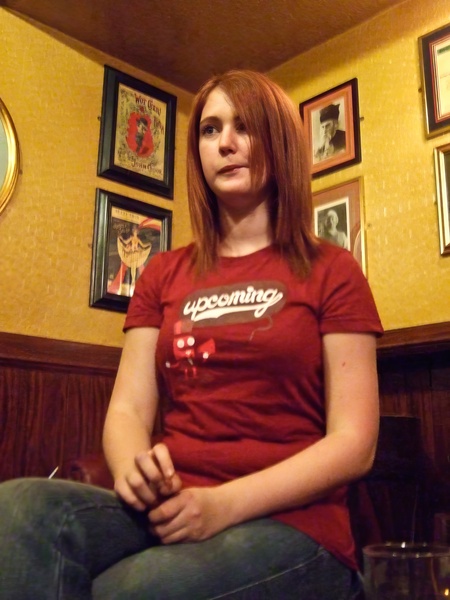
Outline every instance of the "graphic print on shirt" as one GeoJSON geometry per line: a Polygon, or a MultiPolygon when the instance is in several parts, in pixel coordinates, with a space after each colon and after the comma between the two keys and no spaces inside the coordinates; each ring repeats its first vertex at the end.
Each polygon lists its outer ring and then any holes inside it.
{"type": "Polygon", "coordinates": [[[271,328],[271,316],[281,310],[286,300],[286,290],[284,285],[279,282],[271,281],[253,281],[237,283],[230,285],[198,290],[186,297],[181,304],[180,313],[180,318],[174,325],[173,351],[175,362],[166,361],[166,368],[175,368],[181,370],[186,378],[197,378],[198,367],[216,352],[216,344],[213,337],[199,344],[194,331],[204,327],[223,326],[233,324],[255,323],[255,327],[250,336],[250,341],[257,330],[271,328]]]}

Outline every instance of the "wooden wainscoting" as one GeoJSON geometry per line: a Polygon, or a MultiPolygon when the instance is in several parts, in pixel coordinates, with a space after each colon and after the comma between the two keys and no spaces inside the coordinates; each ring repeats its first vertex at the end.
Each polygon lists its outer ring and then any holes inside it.
{"type": "MultiPolygon", "coordinates": [[[[120,349],[116,348],[4,333],[0,333],[0,481],[19,476],[48,476],[56,466],[60,466],[67,460],[100,451],[102,427],[120,357],[120,349]]],[[[387,332],[379,341],[378,349],[381,413],[389,415],[408,415],[420,417],[424,451],[441,478],[450,484],[450,322],[387,332]]]]}
{"type": "Polygon", "coordinates": [[[0,333],[0,481],[21,476],[48,476],[56,466],[61,467],[65,460],[101,450],[101,431],[120,357],[120,349],[12,334],[0,333]]]}
{"type": "Polygon", "coordinates": [[[419,417],[421,424],[422,443],[427,457],[436,470],[437,476],[450,485],[450,323],[437,324],[392,331],[388,331],[378,342],[378,365],[381,413],[387,415],[398,415],[419,417]]]}

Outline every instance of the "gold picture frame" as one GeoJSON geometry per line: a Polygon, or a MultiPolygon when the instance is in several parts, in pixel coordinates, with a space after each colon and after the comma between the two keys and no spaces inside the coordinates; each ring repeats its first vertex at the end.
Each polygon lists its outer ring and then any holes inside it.
{"type": "Polygon", "coordinates": [[[11,116],[3,101],[0,98],[0,213],[4,210],[14,191],[18,178],[20,167],[20,156],[18,136],[11,116]]]}
{"type": "Polygon", "coordinates": [[[440,245],[440,251],[441,255],[450,255],[450,143],[434,149],[434,155],[436,179],[436,185],[438,212],[439,239],[440,245]]]}

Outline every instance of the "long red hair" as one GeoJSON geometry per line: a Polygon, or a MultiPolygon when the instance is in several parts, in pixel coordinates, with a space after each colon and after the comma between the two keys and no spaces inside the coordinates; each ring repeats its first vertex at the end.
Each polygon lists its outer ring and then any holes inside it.
{"type": "Polygon", "coordinates": [[[217,259],[217,250],[220,237],[220,227],[217,202],[203,175],[199,152],[199,125],[204,106],[211,91],[218,87],[227,95],[249,134],[251,146],[250,162],[253,185],[261,184],[268,173],[272,192],[269,211],[274,245],[289,263],[294,272],[303,277],[308,274],[311,260],[316,253],[317,240],[312,230],[312,203],[310,179],[310,163],[299,112],[285,92],[265,75],[250,70],[233,70],[221,75],[213,77],[204,84],[195,97],[188,128],[187,183],[190,214],[195,243],[193,259],[198,272],[203,273],[213,268],[217,259]]]}

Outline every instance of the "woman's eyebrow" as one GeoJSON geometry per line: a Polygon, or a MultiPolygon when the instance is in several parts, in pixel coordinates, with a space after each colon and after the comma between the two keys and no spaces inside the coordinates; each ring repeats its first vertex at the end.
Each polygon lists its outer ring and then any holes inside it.
{"type": "Polygon", "coordinates": [[[216,123],[220,122],[220,119],[216,116],[212,115],[208,115],[201,119],[201,120],[199,124],[200,126],[204,123],[208,122],[209,123],[216,123]]]}
{"type": "MultiPolygon", "coordinates": [[[[201,126],[205,123],[209,123],[214,124],[221,123],[222,121],[220,118],[214,115],[207,115],[199,121],[199,126],[201,126]]],[[[236,114],[233,118],[234,125],[235,124],[242,124],[243,122],[240,116],[236,114]]]]}

